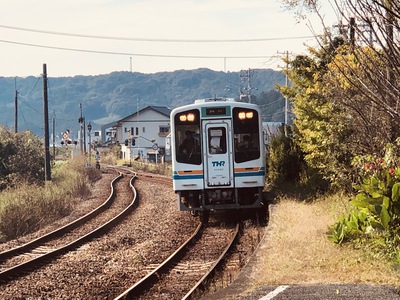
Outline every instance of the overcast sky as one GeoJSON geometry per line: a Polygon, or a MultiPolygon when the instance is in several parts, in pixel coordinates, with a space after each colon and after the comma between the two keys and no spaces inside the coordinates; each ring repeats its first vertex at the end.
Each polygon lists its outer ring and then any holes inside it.
{"type": "MultiPolygon", "coordinates": [[[[293,54],[305,53],[306,45],[316,45],[307,21],[298,22],[292,11],[287,11],[278,0],[38,0],[0,1],[0,76],[39,76],[42,72],[43,64],[46,63],[49,77],[105,74],[116,71],[130,71],[148,73],[185,69],[208,68],[218,71],[238,71],[252,68],[269,68],[278,69],[282,64],[280,58],[286,50],[293,54]]],[[[322,33],[322,27],[315,17],[310,23],[318,33],[322,33]]],[[[332,26],[335,20],[329,13],[326,17],[327,25],[332,26]]]]}

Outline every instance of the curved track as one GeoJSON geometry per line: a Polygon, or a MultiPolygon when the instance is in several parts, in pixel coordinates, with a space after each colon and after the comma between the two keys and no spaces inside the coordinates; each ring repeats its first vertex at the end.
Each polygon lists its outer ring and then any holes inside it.
{"type": "Polygon", "coordinates": [[[239,229],[239,224],[236,224],[235,228],[225,228],[214,226],[210,226],[200,223],[191,237],[187,240],[169,257],[146,276],[126,290],[114,299],[151,299],[156,297],[161,291],[163,298],[174,299],[188,299],[198,292],[217,267],[224,259],[226,254],[233,244],[238,235],[239,229]]]}
{"type": "Polygon", "coordinates": [[[137,199],[136,192],[133,186],[133,181],[137,175],[130,176],[126,176],[120,171],[118,175],[111,183],[111,193],[107,200],[101,205],[82,217],[64,226],[25,244],[20,246],[0,253],[0,260],[2,263],[0,266],[0,281],[3,283],[13,278],[20,276],[26,272],[39,267],[45,263],[52,260],[61,255],[78,247],[92,239],[102,234],[107,230],[114,226],[124,218],[128,212],[134,208],[137,199]],[[119,192],[123,189],[128,190],[131,195],[131,199],[128,204],[117,203],[116,198],[116,185],[120,182],[119,192]],[[122,181],[126,181],[125,185],[122,181]]]}

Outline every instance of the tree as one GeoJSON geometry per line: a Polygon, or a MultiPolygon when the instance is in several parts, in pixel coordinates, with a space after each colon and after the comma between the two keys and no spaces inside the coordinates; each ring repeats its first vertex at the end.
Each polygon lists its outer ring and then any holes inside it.
{"type": "Polygon", "coordinates": [[[29,183],[41,183],[44,179],[44,156],[43,143],[39,138],[28,131],[21,132],[14,134],[4,127],[0,127],[0,190],[12,185],[14,185],[20,181],[25,181],[29,183]]]}
{"type": "Polygon", "coordinates": [[[351,134],[351,129],[346,125],[345,110],[332,99],[331,90],[329,85],[327,85],[326,78],[330,73],[329,67],[336,52],[341,48],[343,41],[337,38],[334,45],[330,47],[328,52],[324,49],[317,49],[309,48],[310,56],[299,55],[289,62],[290,68],[286,71],[291,82],[291,86],[284,86],[279,88],[281,92],[291,100],[295,117],[294,120],[294,140],[301,149],[304,154],[304,158],[310,169],[318,170],[323,177],[336,185],[345,186],[348,182],[348,178],[347,174],[349,169],[352,156],[346,143],[346,141],[351,134]]]}
{"type": "MultiPolygon", "coordinates": [[[[334,181],[349,177],[348,170],[353,156],[371,153],[382,154],[387,143],[393,143],[400,133],[399,102],[400,95],[399,82],[400,77],[399,48],[393,38],[399,33],[398,20],[399,3],[391,0],[381,1],[357,1],[356,5],[349,1],[335,1],[337,11],[348,24],[349,34],[344,30],[346,25],[339,24],[339,34],[335,36],[327,26],[324,35],[319,38],[320,49],[309,49],[310,56],[297,56],[290,64],[291,70],[287,73],[294,86],[290,88],[281,88],[282,92],[293,99],[294,111],[296,115],[295,124],[298,130],[297,140],[305,154],[305,159],[311,166],[319,169],[334,181]],[[364,33],[362,23],[369,25],[371,33],[368,37],[364,33]]],[[[303,6],[319,15],[318,1],[282,1],[295,9],[303,6]]]]}
{"type": "MultiPolygon", "coordinates": [[[[335,100],[340,101],[342,106],[346,108],[360,132],[368,132],[368,136],[364,135],[360,138],[364,149],[383,152],[385,143],[393,143],[400,134],[400,45],[396,40],[400,32],[399,20],[400,2],[393,0],[362,0],[358,1],[344,0],[333,0],[334,7],[341,20],[338,25],[340,34],[348,46],[346,51],[337,52],[338,57],[332,59],[333,64],[329,67],[341,76],[340,80],[347,93],[342,92],[335,100]]],[[[309,10],[319,15],[323,24],[323,17],[319,13],[319,1],[303,0],[281,0],[285,4],[294,9],[301,15],[300,7],[305,7],[309,10]]],[[[320,42],[321,48],[329,52],[329,48],[334,42],[335,36],[330,33],[332,29],[326,26],[324,38],[329,40],[329,43],[320,42]]],[[[338,87],[337,83],[334,88],[338,87]]]]}

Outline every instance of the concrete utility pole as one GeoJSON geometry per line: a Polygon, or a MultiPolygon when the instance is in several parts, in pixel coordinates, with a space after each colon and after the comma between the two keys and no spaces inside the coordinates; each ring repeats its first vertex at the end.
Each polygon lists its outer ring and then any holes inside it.
{"type": "Polygon", "coordinates": [[[240,71],[240,76],[242,79],[242,80],[246,82],[246,86],[245,88],[240,90],[241,97],[243,95],[244,95],[248,97],[248,103],[251,103],[251,97],[253,88],[251,86],[251,77],[253,76],[254,72],[253,70],[249,69],[248,70],[244,70],[240,71]]]}
{"type": "Polygon", "coordinates": [[[48,109],[48,104],[47,83],[47,69],[46,64],[43,64],[43,89],[44,111],[44,131],[45,153],[45,180],[50,182],[51,178],[50,159],[49,138],[49,130],[48,109]]]}
{"type": "Polygon", "coordinates": [[[84,154],[84,150],[83,145],[84,147],[83,142],[84,144],[83,137],[85,132],[84,123],[84,118],[82,112],[82,103],[80,103],[80,119],[79,117],[78,121],[81,125],[80,126],[80,142],[79,140],[80,146],[80,150],[81,154],[84,154]]]}
{"type": "MultiPolygon", "coordinates": [[[[284,122],[284,128],[285,136],[287,136],[288,117],[288,99],[289,98],[285,97],[284,122]]],[[[285,81],[285,85],[287,88],[288,84],[288,77],[287,73],[288,71],[289,55],[289,51],[285,50],[287,51],[282,52],[278,52],[278,54],[284,54],[285,56],[286,66],[285,68],[286,72],[285,81]]]]}
{"type": "Polygon", "coordinates": [[[53,127],[52,130],[52,134],[53,150],[53,164],[55,161],[56,154],[55,137],[55,123],[56,125],[55,116],[55,111],[53,111],[52,126],[53,127]]]}

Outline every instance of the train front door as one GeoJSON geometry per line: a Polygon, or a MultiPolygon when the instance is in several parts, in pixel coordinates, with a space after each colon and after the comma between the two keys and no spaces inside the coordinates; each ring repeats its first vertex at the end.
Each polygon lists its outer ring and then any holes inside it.
{"type": "Polygon", "coordinates": [[[210,121],[203,123],[203,144],[205,148],[203,149],[204,159],[204,171],[205,189],[209,188],[224,187],[233,187],[233,173],[232,150],[232,146],[229,138],[231,125],[231,120],[221,122],[222,121],[210,121]]]}

